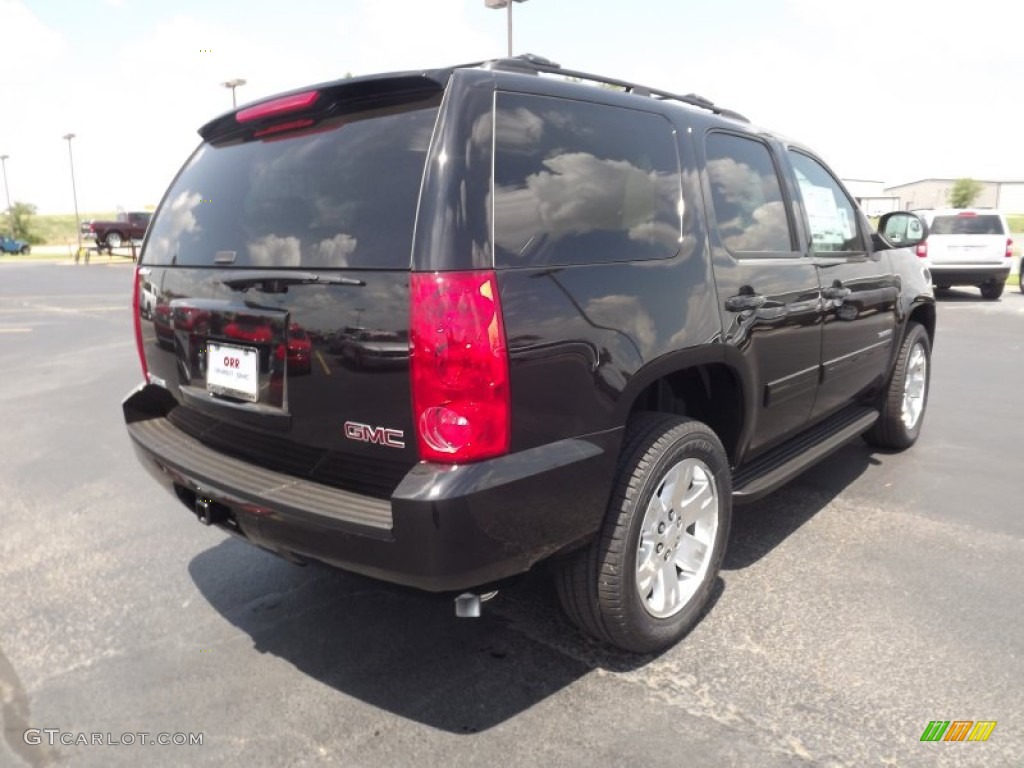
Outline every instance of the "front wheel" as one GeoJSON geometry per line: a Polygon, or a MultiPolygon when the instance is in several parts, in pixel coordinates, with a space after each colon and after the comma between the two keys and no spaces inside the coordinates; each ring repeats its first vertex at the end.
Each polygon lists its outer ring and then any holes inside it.
{"type": "Polygon", "coordinates": [[[106,234],[105,243],[109,249],[121,247],[123,241],[120,232],[113,231],[106,234]]]}
{"type": "MultiPolygon", "coordinates": [[[[1020,292],[1024,293],[1024,266],[1022,266],[1020,270],[1019,276],[1018,278],[1020,292]]],[[[1024,264],[1024,261],[1021,262],[1024,264]]]]}
{"type": "Polygon", "coordinates": [[[919,436],[926,409],[930,378],[930,341],[926,330],[919,323],[910,323],[900,348],[894,371],[886,388],[881,395],[880,416],[877,422],[865,435],[866,442],[882,448],[902,450],[914,444],[919,436]]]}
{"type": "Polygon", "coordinates": [[[20,252],[23,255],[27,255],[30,253],[31,249],[29,245],[25,245],[21,247],[20,252]]]}
{"type": "Polygon", "coordinates": [[[625,437],[612,496],[601,531],[593,544],[562,564],[556,576],[557,593],[568,616],[587,633],[626,650],[641,653],[655,652],[674,644],[693,628],[705,610],[723,559],[731,520],[731,478],[726,454],[717,436],[702,422],[659,413],[639,413],[631,420],[625,437]]]}

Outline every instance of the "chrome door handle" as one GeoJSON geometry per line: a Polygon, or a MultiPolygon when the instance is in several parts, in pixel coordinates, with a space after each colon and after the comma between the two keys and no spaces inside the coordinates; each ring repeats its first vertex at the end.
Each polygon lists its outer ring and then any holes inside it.
{"type": "Polygon", "coordinates": [[[742,294],[725,299],[725,308],[729,311],[738,312],[757,309],[763,306],[767,300],[765,296],[754,294],[742,294]]]}
{"type": "Polygon", "coordinates": [[[833,287],[823,288],[822,293],[823,297],[829,299],[842,300],[849,296],[852,292],[851,289],[840,286],[831,286],[833,287]]]}

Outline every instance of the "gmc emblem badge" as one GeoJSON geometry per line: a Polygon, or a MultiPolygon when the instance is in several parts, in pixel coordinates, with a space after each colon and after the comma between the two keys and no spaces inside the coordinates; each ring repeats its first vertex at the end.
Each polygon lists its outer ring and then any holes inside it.
{"type": "Polygon", "coordinates": [[[356,422],[348,421],[343,424],[346,438],[356,441],[377,444],[393,448],[405,448],[404,433],[400,430],[391,429],[380,427],[376,427],[356,422]]]}

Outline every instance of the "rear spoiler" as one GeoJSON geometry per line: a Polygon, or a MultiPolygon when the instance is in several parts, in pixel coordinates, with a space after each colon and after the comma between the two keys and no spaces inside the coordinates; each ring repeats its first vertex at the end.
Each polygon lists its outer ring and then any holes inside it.
{"type": "Polygon", "coordinates": [[[291,91],[249,104],[215,118],[201,127],[198,132],[205,142],[218,142],[250,138],[283,120],[294,121],[298,118],[315,122],[372,108],[382,108],[426,99],[443,93],[451,74],[451,69],[407,72],[344,79],[291,91]],[[270,110],[274,113],[255,119],[239,119],[239,115],[256,111],[263,105],[294,99],[314,92],[318,96],[307,106],[298,98],[299,106],[285,110],[270,110]]]}

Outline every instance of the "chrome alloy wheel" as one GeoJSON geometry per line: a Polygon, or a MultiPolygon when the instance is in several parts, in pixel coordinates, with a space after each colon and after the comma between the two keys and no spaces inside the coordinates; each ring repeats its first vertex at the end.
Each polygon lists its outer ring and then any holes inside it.
{"type": "Polygon", "coordinates": [[[702,584],[711,562],[718,526],[720,501],[714,475],[705,463],[695,458],[685,458],[665,473],[648,506],[642,521],[636,559],[636,587],[642,603],[649,614],[657,618],[668,618],[682,610],[702,584]]]}
{"type": "Polygon", "coordinates": [[[902,409],[902,420],[907,430],[913,430],[919,421],[924,410],[927,391],[927,372],[928,360],[922,344],[915,344],[909,356],[904,379],[902,409]]]}

